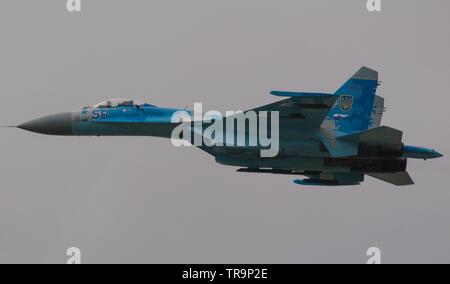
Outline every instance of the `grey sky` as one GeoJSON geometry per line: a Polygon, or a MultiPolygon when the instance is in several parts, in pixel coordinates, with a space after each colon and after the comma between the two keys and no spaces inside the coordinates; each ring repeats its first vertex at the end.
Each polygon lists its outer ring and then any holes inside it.
{"type": "MultiPolygon", "coordinates": [[[[64,0],[3,0],[0,9],[0,89],[1,102],[0,124],[17,124],[45,114],[75,110],[111,97],[131,97],[161,106],[180,107],[203,101],[205,107],[222,111],[244,109],[276,101],[268,93],[273,89],[333,92],[363,64],[378,70],[383,84],[379,90],[388,107],[383,124],[404,130],[405,143],[434,148],[445,154],[450,153],[450,136],[446,120],[450,101],[447,93],[450,74],[449,1],[383,0],[383,12],[372,14],[366,11],[366,0],[246,1],[173,0],[167,1],[83,0],[83,11],[78,14],[67,13],[64,0]]],[[[448,184],[449,161],[446,157],[431,161],[411,161],[408,168],[417,185],[400,189],[370,178],[360,187],[329,188],[305,188],[292,183],[292,176],[237,174],[234,168],[217,165],[212,158],[193,148],[174,148],[168,140],[149,138],[68,138],[41,136],[13,129],[0,129],[0,263],[65,263],[65,249],[75,245],[82,250],[83,262],[206,263],[365,263],[367,247],[378,246],[382,250],[384,262],[450,262],[450,192],[448,184]]]]}

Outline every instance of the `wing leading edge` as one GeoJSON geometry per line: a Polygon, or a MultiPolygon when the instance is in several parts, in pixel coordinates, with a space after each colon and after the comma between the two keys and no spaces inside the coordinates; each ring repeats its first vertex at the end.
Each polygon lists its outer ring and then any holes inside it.
{"type": "Polygon", "coordinates": [[[251,111],[259,112],[264,111],[279,111],[280,125],[289,122],[294,123],[293,127],[304,128],[318,128],[327,116],[329,111],[335,104],[338,96],[332,94],[314,93],[301,93],[289,92],[273,91],[272,94],[276,96],[285,97],[290,97],[287,99],[250,110],[251,111]]]}

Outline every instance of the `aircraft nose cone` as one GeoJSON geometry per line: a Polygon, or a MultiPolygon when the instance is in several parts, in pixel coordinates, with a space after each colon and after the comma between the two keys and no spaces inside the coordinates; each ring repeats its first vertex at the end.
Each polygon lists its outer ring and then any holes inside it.
{"type": "Polygon", "coordinates": [[[59,114],[51,115],[36,119],[22,124],[16,127],[29,131],[42,134],[51,135],[72,135],[72,113],[61,113],[59,114]]]}
{"type": "Polygon", "coordinates": [[[439,158],[444,156],[444,155],[434,150],[433,151],[434,158],[439,158]]]}

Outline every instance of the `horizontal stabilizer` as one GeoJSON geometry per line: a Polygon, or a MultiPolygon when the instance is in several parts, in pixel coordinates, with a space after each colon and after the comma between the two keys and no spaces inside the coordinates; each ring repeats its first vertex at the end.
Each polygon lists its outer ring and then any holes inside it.
{"type": "Polygon", "coordinates": [[[365,131],[357,132],[352,134],[340,136],[339,135],[338,140],[347,141],[356,141],[361,143],[382,144],[392,144],[397,145],[402,143],[402,131],[392,128],[385,126],[374,128],[365,131]]]}
{"type": "Polygon", "coordinates": [[[389,173],[368,173],[367,175],[394,185],[399,186],[413,185],[414,183],[408,172],[404,171],[405,172],[389,173]]]}

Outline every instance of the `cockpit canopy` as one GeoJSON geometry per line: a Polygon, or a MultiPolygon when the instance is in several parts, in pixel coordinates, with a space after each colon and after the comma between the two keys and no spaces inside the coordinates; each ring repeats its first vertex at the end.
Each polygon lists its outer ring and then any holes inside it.
{"type": "Polygon", "coordinates": [[[154,106],[140,101],[130,99],[114,98],[115,99],[110,99],[88,107],[89,108],[116,108],[121,107],[140,106],[154,106]]]}

